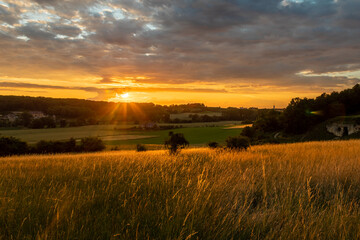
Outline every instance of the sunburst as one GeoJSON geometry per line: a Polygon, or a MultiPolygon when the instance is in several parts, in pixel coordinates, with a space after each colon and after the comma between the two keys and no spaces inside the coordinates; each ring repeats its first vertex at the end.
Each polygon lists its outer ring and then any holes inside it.
{"type": "Polygon", "coordinates": [[[124,99],[130,98],[129,97],[129,93],[122,93],[124,94],[120,94],[120,97],[124,99]]]}

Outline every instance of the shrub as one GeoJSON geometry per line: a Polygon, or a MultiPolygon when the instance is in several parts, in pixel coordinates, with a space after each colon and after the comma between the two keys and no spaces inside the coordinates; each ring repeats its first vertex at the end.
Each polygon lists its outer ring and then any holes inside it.
{"type": "Polygon", "coordinates": [[[102,140],[97,137],[87,137],[81,139],[80,147],[80,151],[85,152],[92,152],[101,151],[105,149],[105,146],[102,140]]]}
{"type": "Polygon", "coordinates": [[[243,129],[241,133],[241,135],[249,138],[252,139],[255,137],[256,133],[256,129],[254,127],[250,127],[248,126],[244,128],[243,129]]]}
{"type": "Polygon", "coordinates": [[[40,154],[49,153],[54,153],[54,145],[57,144],[52,141],[48,141],[42,140],[38,142],[37,142],[35,146],[32,151],[35,153],[42,153],[40,154]]]}
{"type": "Polygon", "coordinates": [[[61,153],[72,152],[76,152],[80,149],[76,146],[76,142],[74,138],[72,138],[67,141],[48,141],[42,140],[37,143],[31,152],[43,154],[46,153],[61,153]]]}
{"type": "Polygon", "coordinates": [[[136,147],[136,151],[138,152],[142,152],[147,150],[145,146],[141,144],[137,144],[136,147]]]}
{"type": "Polygon", "coordinates": [[[226,144],[227,148],[237,150],[246,150],[250,145],[250,143],[249,138],[243,136],[239,136],[237,137],[228,137],[226,140],[226,144]]]}
{"type": "Polygon", "coordinates": [[[165,148],[167,148],[169,150],[170,154],[175,155],[179,150],[188,146],[189,146],[189,142],[187,141],[182,133],[177,133],[169,132],[168,138],[165,141],[165,148]]]}
{"type": "Polygon", "coordinates": [[[28,149],[28,147],[27,143],[22,141],[19,139],[12,137],[0,137],[0,156],[18,155],[27,153],[28,149]]]}
{"type": "Polygon", "coordinates": [[[66,127],[68,123],[67,122],[65,119],[61,119],[60,122],[60,127],[62,128],[66,127]]]}
{"type": "Polygon", "coordinates": [[[30,126],[31,128],[35,129],[39,129],[47,127],[48,128],[55,128],[56,126],[55,120],[51,117],[41,117],[43,118],[35,119],[33,120],[30,126]]]}
{"type": "Polygon", "coordinates": [[[210,142],[207,144],[209,148],[214,149],[219,147],[219,144],[216,142],[210,142]]]}
{"type": "Polygon", "coordinates": [[[119,149],[119,147],[117,146],[113,147],[109,150],[114,151],[118,151],[119,149]]]}

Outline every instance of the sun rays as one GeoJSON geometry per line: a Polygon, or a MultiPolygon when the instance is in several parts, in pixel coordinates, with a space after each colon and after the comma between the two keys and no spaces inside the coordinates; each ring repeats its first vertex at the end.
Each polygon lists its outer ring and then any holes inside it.
{"type": "Polygon", "coordinates": [[[115,93],[115,97],[107,99],[109,100],[107,101],[114,102],[130,102],[135,100],[137,100],[132,98],[132,95],[127,92],[122,92],[124,93],[115,93]]]}

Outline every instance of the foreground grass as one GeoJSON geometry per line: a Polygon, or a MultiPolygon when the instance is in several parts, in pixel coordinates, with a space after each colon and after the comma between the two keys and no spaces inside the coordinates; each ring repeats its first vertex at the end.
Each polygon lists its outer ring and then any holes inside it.
{"type": "Polygon", "coordinates": [[[204,149],[191,149],[183,152],[178,156],[169,156],[163,151],[137,153],[129,151],[71,155],[13,157],[0,159],[0,239],[265,239],[358,239],[360,235],[360,162],[359,155],[360,141],[341,141],[256,146],[246,152],[220,152],[204,149]]]}

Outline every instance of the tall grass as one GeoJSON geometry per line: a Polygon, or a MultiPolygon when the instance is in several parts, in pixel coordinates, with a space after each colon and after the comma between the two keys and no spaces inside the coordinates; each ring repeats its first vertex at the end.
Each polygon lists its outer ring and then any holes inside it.
{"type": "Polygon", "coordinates": [[[360,141],[352,141],[340,141],[256,146],[245,152],[226,152],[204,149],[189,149],[176,156],[169,156],[165,151],[142,152],[126,151],[89,154],[15,157],[0,159],[0,239],[360,239],[360,141]]]}

